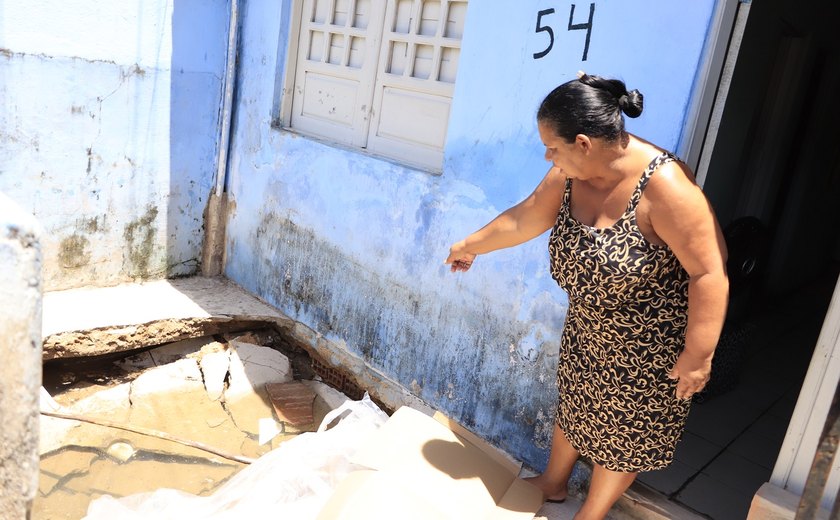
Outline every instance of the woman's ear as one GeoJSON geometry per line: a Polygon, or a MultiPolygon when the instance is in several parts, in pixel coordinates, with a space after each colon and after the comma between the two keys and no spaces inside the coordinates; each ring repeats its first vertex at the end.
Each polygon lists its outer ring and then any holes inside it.
{"type": "Polygon", "coordinates": [[[588,136],[584,134],[577,134],[575,138],[575,146],[579,148],[584,154],[588,154],[592,148],[592,142],[588,136]]]}

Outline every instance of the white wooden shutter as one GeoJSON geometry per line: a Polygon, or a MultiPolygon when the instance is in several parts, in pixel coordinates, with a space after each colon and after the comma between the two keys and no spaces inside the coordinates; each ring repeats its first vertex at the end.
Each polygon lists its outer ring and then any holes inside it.
{"type": "Polygon", "coordinates": [[[382,0],[305,0],[303,5],[292,108],[291,126],[301,131],[332,139],[340,143],[365,147],[369,122],[369,116],[385,8],[382,0]]]}
{"type": "Polygon", "coordinates": [[[388,0],[386,9],[379,63],[374,91],[373,108],[367,146],[371,151],[396,158],[425,167],[439,170],[442,166],[444,146],[467,6],[466,0],[388,0]]]}

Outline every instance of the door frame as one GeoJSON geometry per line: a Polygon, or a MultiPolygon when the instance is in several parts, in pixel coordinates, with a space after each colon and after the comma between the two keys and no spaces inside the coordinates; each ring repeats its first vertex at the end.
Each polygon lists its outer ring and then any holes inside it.
{"type": "MultiPolygon", "coordinates": [[[[677,154],[695,173],[698,183],[702,188],[706,172],[700,168],[705,149],[710,152],[704,155],[711,155],[730,82],[750,4],[741,0],[719,0],[715,8],[703,54],[704,58],[699,70],[698,81],[690,103],[677,150],[677,154]],[[737,23],[743,17],[743,23],[737,23]]],[[[708,167],[708,159],[705,166],[708,167]]]]}

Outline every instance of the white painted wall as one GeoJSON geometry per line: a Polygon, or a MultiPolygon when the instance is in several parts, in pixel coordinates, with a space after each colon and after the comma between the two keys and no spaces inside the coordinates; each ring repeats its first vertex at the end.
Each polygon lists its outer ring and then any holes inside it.
{"type": "Polygon", "coordinates": [[[44,227],[44,277],[47,290],[197,273],[203,235],[203,214],[215,172],[228,11],[227,1],[159,0],[136,2],[86,2],[79,0],[46,0],[38,2],[0,2],[0,177],[0,189],[39,219],[44,227]]]}

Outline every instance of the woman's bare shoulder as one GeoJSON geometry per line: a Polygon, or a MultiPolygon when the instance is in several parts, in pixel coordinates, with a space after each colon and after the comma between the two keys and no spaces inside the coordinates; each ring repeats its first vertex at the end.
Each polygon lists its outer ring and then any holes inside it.
{"type": "Polygon", "coordinates": [[[672,198],[676,196],[702,196],[702,192],[696,182],[695,176],[689,167],[679,159],[660,165],[651,177],[645,190],[645,194],[649,200],[655,201],[661,198],[672,198]]]}

